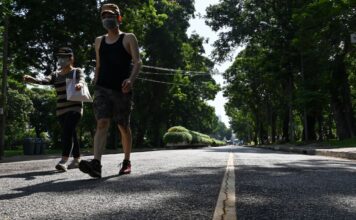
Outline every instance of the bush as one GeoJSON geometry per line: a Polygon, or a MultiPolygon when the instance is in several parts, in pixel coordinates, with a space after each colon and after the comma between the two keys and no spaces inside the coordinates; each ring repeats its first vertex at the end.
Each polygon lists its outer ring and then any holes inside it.
{"type": "Polygon", "coordinates": [[[49,136],[48,132],[41,132],[40,135],[40,137],[44,142],[49,143],[51,140],[49,136]]]}
{"type": "Polygon", "coordinates": [[[208,145],[212,144],[212,140],[211,139],[208,135],[204,134],[194,131],[190,131],[190,133],[192,136],[192,144],[203,144],[208,145]]]}
{"type": "Polygon", "coordinates": [[[213,140],[213,144],[211,145],[216,146],[222,146],[226,144],[224,141],[222,141],[215,139],[211,139],[213,140]]]}
{"type": "Polygon", "coordinates": [[[170,128],[169,127],[168,132],[189,132],[189,130],[182,126],[175,126],[170,128]]]}
{"type": "Polygon", "coordinates": [[[168,132],[163,136],[163,140],[165,144],[170,143],[191,143],[192,139],[192,135],[190,133],[186,132],[168,132]]]}
{"type": "Polygon", "coordinates": [[[207,135],[195,131],[191,131],[181,126],[176,126],[168,129],[168,132],[163,136],[163,140],[165,144],[170,144],[183,143],[197,145],[203,145],[218,146],[225,145],[225,142],[214,139],[207,135]]]}

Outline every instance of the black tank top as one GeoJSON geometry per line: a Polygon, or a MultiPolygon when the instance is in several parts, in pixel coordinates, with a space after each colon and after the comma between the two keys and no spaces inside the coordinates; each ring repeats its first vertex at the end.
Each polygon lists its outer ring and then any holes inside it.
{"type": "Polygon", "coordinates": [[[130,76],[131,63],[132,59],[131,55],[126,51],[123,45],[123,39],[126,34],[120,34],[119,39],[115,43],[111,44],[107,44],[105,41],[105,35],[101,42],[99,50],[100,64],[98,79],[96,85],[121,92],[122,82],[130,76]]]}

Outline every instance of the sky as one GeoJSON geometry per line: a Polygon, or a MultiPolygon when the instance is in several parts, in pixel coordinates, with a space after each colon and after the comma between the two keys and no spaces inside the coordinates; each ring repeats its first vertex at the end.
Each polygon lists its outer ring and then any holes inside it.
{"type": "MultiPolygon", "coordinates": [[[[190,20],[190,27],[187,32],[189,36],[194,32],[209,39],[209,42],[204,44],[205,54],[207,57],[211,57],[210,55],[213,49],[212,45],[214,41],[218,39],[217,32],[213,32],[210,27],[206,25],[204,19],[197,16],[195,18],[190,20]]],[[[227,101],[223,96],[222,92],[219,92],[216,97],[214,101],[210,101],[208,102],[211,106],[215,107],[216,114],[220,119],[223,122],[229,127],[229,120],[225,112],[224,105],[227,101]]],[[[220,0],[195,0],[195,4],[196,14],[199,13],[203,16],[206,15],[205,9],[210,5],[218,4],[220,0]]],[[[223,63],[215,66],[220,72],[224,72],[232,63],[232,61],[227,61],[223,63]]],[[[222,86],[225,84],[223,77],[220,75],[212,75],[216,82],[222,86]]]]}

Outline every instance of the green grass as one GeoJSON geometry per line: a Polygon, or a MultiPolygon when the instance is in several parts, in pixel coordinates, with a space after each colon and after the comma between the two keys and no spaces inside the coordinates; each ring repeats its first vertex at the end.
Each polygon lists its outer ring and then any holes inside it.
{"type": "Polygon", "coordinates": [[[356,147],[356,138],[350,138],[352,139],[338,140],[334,139],[323,142],[325,144],[332,147],[337,148],[343,148],[352,147],[356,147]]]}
{"type": "Polygon", "coordinates": [[[7,157],[18,156],[23,155],[23,150],[21,149],[13,149],[11,150],[5,150],[4,152],[4,156],[7,157]]]}

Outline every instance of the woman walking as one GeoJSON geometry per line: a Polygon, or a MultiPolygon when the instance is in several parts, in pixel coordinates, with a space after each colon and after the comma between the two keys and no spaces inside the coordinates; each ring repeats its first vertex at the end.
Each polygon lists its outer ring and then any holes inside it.
{"type": "Polygon", "coordinates": [[[56,115],[61,126],[62,158],[55,167],[58,171],[66,171],[69,169],[78,168],[80,160],[80,155],[79,144],[77,136],[76,128],[83,113],[83,106],[82,102],[76,101],[71,101],[67,100],[66,87],[66,79],[72,79],[75,74],[78,83],[74,86],[78,91],[84,86],[84,74],[82,70],[73,66],[74,62],[74,55],[72,49],[68,47],[61,47],[56,55],[58,62],[58,71],[52,73],[44,79],[38,79],[28,75],[24,75],[24,81],[27,82],[44,85],[52,85],[56,88],[57,98],[56,115]],[[67,163],[71,152],[74,159],[68,166],[67,163]]]}

